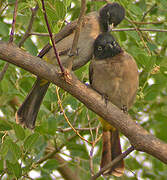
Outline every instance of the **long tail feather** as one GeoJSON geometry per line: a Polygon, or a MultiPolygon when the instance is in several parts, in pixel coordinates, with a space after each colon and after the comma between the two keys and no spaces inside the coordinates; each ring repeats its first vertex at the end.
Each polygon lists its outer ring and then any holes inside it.
{"type": "MultiPolygon", "coordinates": [[[[120,139],[118,130],[114,129],[110,130],[103,130],[103,148],[102,152],[101,167],[102,168],[108,164],[118,156],[121,154],[122,154],[120,142],[120,139]]],[[[110,169],[106,170],[103,174],[104,175],[109,175],[111,174],[118,177],[122,176],[124,173],[124,162],[122,159],[120,162],[110,169]]]]}
{"type": "Polygon", "coordinates": [[[24,126],[28,128],[33,129],[35,127],[35,123],[38,112],[43,99],[46,93],[50,83],[48,82],[41,86],[41,79],[39,78],[38,77],[32,89],[26,98],[22,105],[21,105],[16,113],[16,122],[23,125],[24,126]]]}

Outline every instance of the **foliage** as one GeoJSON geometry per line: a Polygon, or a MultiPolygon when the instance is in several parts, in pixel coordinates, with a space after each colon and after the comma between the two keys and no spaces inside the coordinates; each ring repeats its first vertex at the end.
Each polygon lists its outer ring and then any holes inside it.
{"type": "MultiPolygon", "coordinates": [[[[59,175],[54,173],[59,165],[56,159],[47,159],[44,163],[38,164],[38,160],[45,157],[45,148],[49,145],[56,149],[60,149],[61,154],[65,154],[69,166],[75,173],[76,171],[81,179],[90,179],[89,161],[90,147],[71,131],[63,132],[59,129],[64,129],[69,127],[57,103],[56,87],[51,85],[44,100],[39,113],[35,129],[33,132],[20,126],[15,123],[15,114],[18,104],[22,103],[25,97],[31,88],[35,79],[34,75],[11,64],[3,79],[0,83],[0,111],[2,115],[0,115],[0,135],[1,139],[0,146],[0,171],[1,177],[5,178],[4,173],[10,179],[28,177],[32,170],[38,171],[41,177],[37,179],[58,179],[59,175]]],[[[140,85],[137,97],[136,103],[130,111],[131,116],[141,125],[157,137],[167,142],[166,124],[167,120],[167,64],[166,60],[167,48],[167,37],[165,32],[149,32],[121,31],[119,32],[113,32],[122,47],[134,57],[138,65],[140,72],[140,85]]],[[[129,0],[119,1],[126,9],[126,14],[127,18],[120,24],[118,28],[141,27],[151,29],[167,29],[167,5],[166,0],[129,0]],[[158,22],[160,23],[140,24],[130,23],[127,19],[139,22],[158,22]]],[[[134,152],[126,158],[126,173],[122,179],[167,179],[167,166],[158,160],[144,153],[138,152],[134,152]]],[[[56,33],[65,25],[65,20],[70,21],[78,17],[80,8],[80,1],[76,0],[47,0],[46,3],[48,18],[53,32],[56,33]]],[[[89,110],[81,103],[69,94],[63,90],[59,90],[63,107],[71,123],[77,128],[89,127],[88,123],[90,118],[91,127],[97,127],[99,123],[95,114],[89,110]]],[[[15,38],[14,42],[18,44],[26,30],[31,14],[31,8],[35,6],[37,2],[41,5],[39,0],[21,0],[18,5],[18,12],[16,21],[15,38]]],[[[15,0],[5,0],[0,2],[0,40],[9,41],[9,33],[11,25],[15,0]]],[[[31,36],[24,43],[23,48],[31,54],[36,55],[45,44],[49,41],[49,37],[31,36]]],[[[47,30],[41,8],[37,12],[33,25],[32,32],[47,33],[47,30]]],[[[99,168],[101,149],[101,141],[96,144],[93,159],[95,173],[99,168]]],[[[79,79],[85,82],[88,82],[88,65],[86,65],[75,72],[79,79]]],[[[105,2],[92,1],[87,1],[87,13],[93,10],[98,10],[105,2]]],[[[81,135],[90,141],[92,141],[90,131],[81,131],[81,135]]],[[[129,145],[128,140],[123,137],[123,149],[126,150],[129,145]]],[[[0,60],[0,70],[2,70],[5,62],[0,60]]],[[[97,132],[93,131],[94,139],[97,132]]],[[[100,128],[99,135],[102,132],[100,128]]],[[[103,177],[98,178],[103,180],[103,177]]]]}

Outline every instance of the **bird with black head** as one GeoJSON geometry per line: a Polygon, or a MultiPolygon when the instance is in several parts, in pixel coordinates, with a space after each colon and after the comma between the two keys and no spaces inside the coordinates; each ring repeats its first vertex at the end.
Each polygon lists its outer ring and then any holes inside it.
{"type": "MultiPolygon", "coordinates": [[[[78,51],[77,56],[74,61],[73,65],[72,70],[76,70],[88,62],[91,58],[93,54],[93,44],[95,39],[99,34],[101,32],[105,32],[109,30],[109,27],[106,26],[112,24],[115,26],[119,24],[123,20],[124,16],[124,10],[122,6],[117,3],[113,3],[105,5],[101,10],[99,14],[96,12],[92,12],[84,16],[77,47],[78,51]],[[117,11],[123,15],[118,15],[117,11]]],[[[41,104],[44,97],[46,93],[50,83],[44,81],[39,78],[38,77],[31,90],[22,104],[16,113],[16,122],[21,124],[26,127],[32,129],[35,127],[36,118],[41,104]]],[[[60,60],[64,67],[68,67],[68,60],[69,56],[68,55],[73,42],[74,34],[74,30],[73,33],[66,37],[62,40],[56,44],[57,51],[59,52],[60,60]]],[[[46,60],[47,62],[52,64],[58,66],[54,51],[51,45],[43,48],[40,53],[42,58],[46,60]]],[[[64,31],[69,26],[67,25],[61,30],[64,31]]],[[[77,25],[77,20],[70,23],[77,25]]]]}
{"type": "MultiPolygon", "coordinates": [[[[109,33],[101,33],[96,39],[94,43],[94,57],[91,61],[89,68],[89,78],[91,87],[99,93],[104,97],[106,101],[110,101],[119,108],[122,109],[127,110],[131,107],[135,100],[136,94],[138,87],[138,70],[137,65],[133,57],[123,50],[113,36],[109,33]]],[[[117,127],[114,127],[105,121],[104,119],[100,118],[101,123],[103,128],[103,143],[101,163],[101,168],[108,164],[112,161],[118,156],[122,153],[121,149],[119,133],[117,127]]],[[[111,174],[118,177],[124,175],[124,163],[122,159],[120,162],[110,169],[109,169],[102,174],[109,175],[111,174]]]]}

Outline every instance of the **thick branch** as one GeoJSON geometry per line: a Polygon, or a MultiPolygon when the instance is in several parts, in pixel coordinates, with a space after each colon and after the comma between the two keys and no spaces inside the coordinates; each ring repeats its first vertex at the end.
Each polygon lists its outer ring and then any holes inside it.
{"type": "Polygon", "coordinates": [[[67,162],[57,153],[51,158],[54,158],[58,161],[59,165],[57,169],[65,180],[80,180],[79,176],[78,178],[76,171],[75,174],[69,167],[68,162],[67,162]]]}
{"type": "Polygon", "coordinates": [[[108,169],[112,167],[117,164],[120,160],[125,158],[126,157],[134,150],[133,146],[132,146],[129,148],[124,152],[120,155],[116,157],[113,161],[110,162],[112,163],[110,163],[101,169],[96,175],[92,176],[91,180],[95,180],[101,175],[108,169]]]}
{"type": "Polygon", "coordinates": [[[72,73],[69,74],[70,78],[70,83],[66,82],[61,76],[57,69],[53,65],[49,64],[37,57],[35,57],[20,49],[14,45],[2,42],[0,42],[0,59],[2,59],[18,66],[42,78],[46,79],[51,82],[64,89],[83,103],[90,109],[103,118],[109,123],[118,128],[129,140],[133,147],[137,150],[145,152],[157,158],[163,162],[167,164],[167,144],[166,144],[149,133],[143,128],[129,117],[128,115],[124,113],[118,108],[111,103],[109,101],[106,107],[105,101],[100,97],[102,96],[78,80],[76,76],[72,73]]]}

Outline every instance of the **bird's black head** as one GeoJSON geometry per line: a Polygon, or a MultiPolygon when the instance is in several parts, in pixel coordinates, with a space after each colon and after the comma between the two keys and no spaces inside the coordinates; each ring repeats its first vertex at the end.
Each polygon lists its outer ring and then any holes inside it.
{"type": "Polygon", "coordinates": [[[120,4],[116,3],[109,3],[102,8],[101,9],[99,13],[100,15],[100,21],[103,31],[106,32],[109,30],[109,25],[113,25],[114,27],[116,26],[124,19],[125,15],[125,9],[120,4]]]}
{"type": "Polygon", "coordinates": [[[108,32],[104,33],[103,33],[98,36],[95,40],[94,45],[94,53],[95,59],[103,59],[107,58],[112,57],[122,52],[122,50],[118,43],[117,42],[112,35],[108,32]]]}

